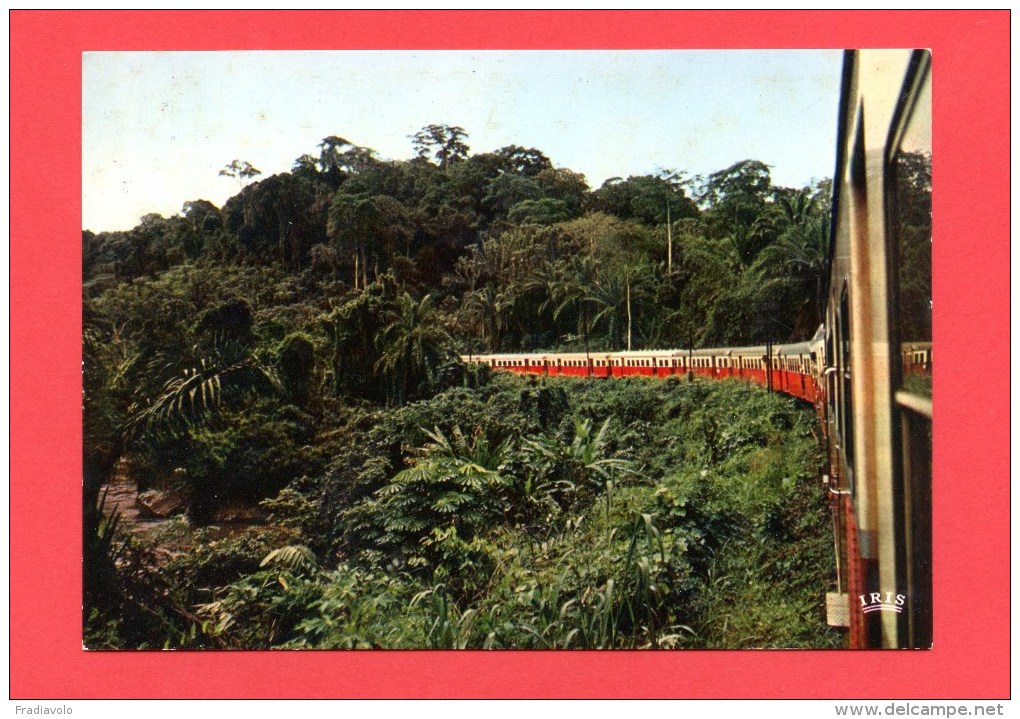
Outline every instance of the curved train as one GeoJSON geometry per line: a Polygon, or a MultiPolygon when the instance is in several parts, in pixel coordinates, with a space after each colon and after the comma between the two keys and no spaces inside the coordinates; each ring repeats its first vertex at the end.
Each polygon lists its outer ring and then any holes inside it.
{"type": "Polygon", "coordinates": [[[845,52],[839,112],[832,209],[826,322],[809,342],[750,347],[616,352],[489,354],[461,358],[499,370],[537,375],[611,378],[636,375],[652,377],[693,376],[754,382],[813,404],[817,407],[828,451],[828,470],[821,483],[830,500],[837,571],[826,600],[828,623],[848,629],[851,648],[929,648],[932,644],[931,465],[932,443],[931,204],[931,59],[928,51],[864,50],[845,52]]]}
{"type": "Polygon", "coordinates": [[[467,362],[484,364],[496,370],[544,376],[563,376],[605,378],[635,376],[665,378],[673,376],[701,377],[711,379],[734,379],[762,385],[812,403],[820,401],[819,360],[824,346],[817,335],[814,341],[780,345],[706,349],[622,351],[618,352],[487,354],[461,358],[467,362]]]}

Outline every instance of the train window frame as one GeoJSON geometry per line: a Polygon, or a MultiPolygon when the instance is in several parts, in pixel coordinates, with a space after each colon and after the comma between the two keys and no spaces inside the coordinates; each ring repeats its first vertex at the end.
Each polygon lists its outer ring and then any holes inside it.
{"type": "MultiPolygon", "coordinates": [[[[886,155],[884,159],[886,175],[888,179],[886,190],[886,251],[890,258],[898,257],[899,250],[898,217],[899,199],[897,191],[897,159],[911,123],[917,116],[918,105],[922,96],[927,92],[930,104],[931,92],[931,54],[923,49],[913,52],[908,70],[908,78],[901,94],[902,98],[891,123],[886,155]]],[[[890,347],[894,402],[901,406],[911,405],[931,421],[932,417],[933,387],[927,396],[905,387],[902,349],[904,338],[900,336],[902,326],[899,302],[891,299],[900,297],[899,277],[894,263],[890,263],[887,279],[890,297],[889,317],[891,330],[890,347]]],[[[932,142],[929,135],[929,155],[932,142]]],[[[932,337],[927,340],[933,346],[932,337]]],[[[910,340],[919,343],[925,340],[910,340]]],[[[931,111],[929,103],[929,125],[931,111]]]]}

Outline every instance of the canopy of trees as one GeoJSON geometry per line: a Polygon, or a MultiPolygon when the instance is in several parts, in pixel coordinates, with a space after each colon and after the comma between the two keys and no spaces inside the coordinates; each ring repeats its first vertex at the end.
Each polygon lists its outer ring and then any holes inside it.
{"type": "MultiPolygon", "coordinates": [[[[121,458],[129,458],[143,488],[179,484],[194,524],[208,523],[231,501],[257,502],[324,473],[354,408],[398,408],[480,380],[457,360],[457,355],[488,351],[694,347],[806,339],[821,322],[828,243],[829,184],[790,189],[773,185],[767,165],[749,160],[693,181],[676,172],[612,179],[593,191],[582,174],[557,165],[539,149],[514,145],[472,155],[464,128],[436,123],[411,136],[415,159],[391,162],[339,135],[324,138],[315,152],[299,156],[290,171],[263,178],[249,163],[234,161],[223,170],[242,186],[220,209],[202,198],[186,202],[177,216],[147,215],[129,232],[83,232],[86,613],[133,612],[123,597],[130,595],[110,558],[110,531],[103,518],[101,492],[121,458]]],[[[428,471],[453,473],[448,437],[436,434],[428,471]]],[[[404,449],[397,440],[373,447],[389,467],[399,466],[404,449]]],[[[524,452],[535,462],[566,462],[554,448],[535,445],[524,452]]],[[[348,509],[360,498],[343,494],[354,489],[329,485],[348,509]]],[[[382,464],[367,463],[358,485],[376,486],[366,478],[382,464]]],[[[478,481],[489,481],[495,469],[478,462],[478,481]]],[[[480,452],[480,439],[472,439],[459,452],[480,452]]]]}

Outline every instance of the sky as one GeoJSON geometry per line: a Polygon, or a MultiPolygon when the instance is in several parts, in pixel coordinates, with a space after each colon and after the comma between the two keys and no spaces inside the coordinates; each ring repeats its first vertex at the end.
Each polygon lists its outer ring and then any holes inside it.
{"type": "Polygon", "coordinates": [[[705,175],[746,159],[761,160],[772,168],[773,184],[800,187],[833,174],[841,51],[641,51],[97,52],[83,56],[83,228],[98,231],[131,229],[146,213],[178,214],[187,200],[206,199],[220,206],[241,188],[236,180],[217,174],[234,159],[250,162],[266,176],[289,170],[300,155],[315,154],[322,138],[337,134],[392,161],[414,156],[411,135],[430,123],[464,127],[472,155],[513,144],[540,149],[555,165],[583,173],[594,190],[610,177],[651,174],[665,169],[705,175]]]}

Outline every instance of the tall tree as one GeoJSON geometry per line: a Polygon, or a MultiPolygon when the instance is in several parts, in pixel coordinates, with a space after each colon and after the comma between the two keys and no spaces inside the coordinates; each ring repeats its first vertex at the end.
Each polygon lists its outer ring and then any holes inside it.
{"type": "Polygon", "coordinates": [[[589,256],[573,256],[567,264],[562,266],[559,274],[551,288],[551,299],[555,304],[554,317],[558,322],[564,314],[575,317],[576,323],[576,332],[582,339],[586,354],[590,353],[590,337],[593,314],[596,310],[596,302],[591,292],[595,286],[597,273],[595,261],[589,256]]]}
{"type": "Polygon", "coordinates": [[[429,124],[412,136],[414,149],[420,158],[433,159],[445,173],[451,164],[464,160],[468,155],[470,148],[464,141],[469,134],[461,127],[442,124],[429,124]]]}
{"type": "Polygon", "coordinates": [[[218,172],[220,176],[224,176],[231,177],[237,180],[239,186],[243,186],[244,182],[262,174],[262,172],[246,161],[235,159],[218,172]]]}
{"type": "Polygon", "coordinates": [[[507,171],[533,178],[543,171],[552,169],[552,163],[542,152],[534,148],[526,148],[516,145],[509,145],[496,150],[495,155],[505,161],[507,171]]]}
{"type": "MultiPolygon", "coordinates": [[[[319,156],[315,161],[319,171],[329,185],[336,189],[349,174],[359,172],[378,164],[374,150],[357,145],[343,137],[332,135],[323,139],[318,146],[319,156]]],[[[297,161],[300,163],[309,156],[304,156],[297,161]]]]}
{"type": "Polygon", "coordinates": [[[699,203],[705,208],[710,232],[717,237],[725,235],[735,227],[750,228],[771,196],[772,188],[770,169],[766,164],[755,160],[744,160],[712,174],[701,181],[696,195],[699,203]]]}
{"type": "Polygon", "coordinates": [[[403,245],[404,253],[409,255],[412,233],[409,210],[396,199],[385,195],[349,194],[339,192],[334,197],[327,213],[327,232],[342,253],[353,258],[354,272],[354,288],[367,289],[370,259],[372,265],[373,279],[377,280],[389,266],[399,245],[403,245]]]}

